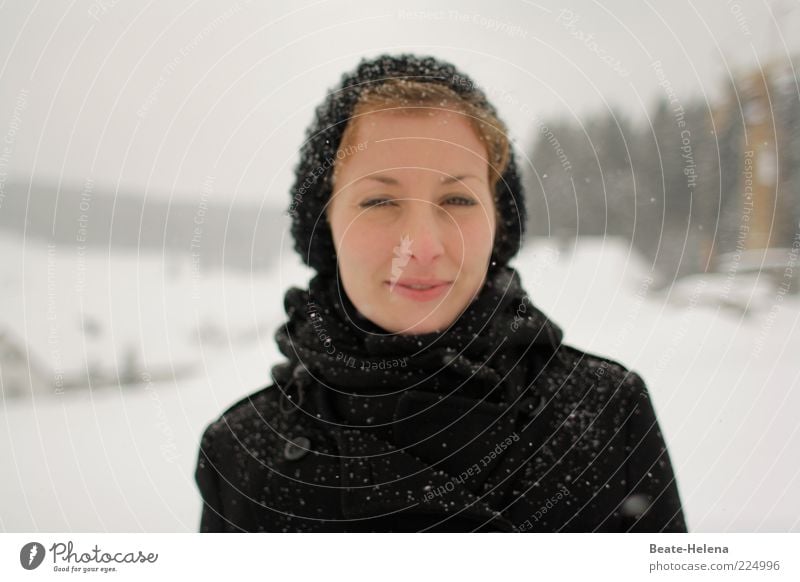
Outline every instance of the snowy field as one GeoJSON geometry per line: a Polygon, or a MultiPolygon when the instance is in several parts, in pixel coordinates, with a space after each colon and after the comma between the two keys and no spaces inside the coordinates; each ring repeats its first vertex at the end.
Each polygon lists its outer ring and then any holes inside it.
{"type": "MultiPolygon", "coordinates": [[[[269,369],[280,358],[272,336],[284,317],[282,299],[288,285],[304,285],[310,273],[290,252],[267,274],[197,273],[189,262],[164,261],[157,256],[90,254],[78,258],[74,248],[54,248],[4,237],[0,279],[0,329],[10,330],[46,374],[77,378],[88,369],[118,371],[123,367],[142,380],[137,384],[86,389],[43,389],[26,398],[12,398],[3,392],[0,432],[0,532],[48,531],[171,532],[197,531],[201,506],[193,475],[201,429],[235,400],[269,383],[269,369]]],[[[656,291],[645,262],[613,239],[582,239],[574,253],[561,252],[549,242],[536,242],[524,250],[514,263],[535,304],[564,329],[566,343],[612,358],[641,373],[648,385],[672,455],[691,531],[800,531],[800,423],[798,299],[754,288],[747,314],[708,303],[704,297],[718,284],[695,279],[690,290],[656,291]]]]}

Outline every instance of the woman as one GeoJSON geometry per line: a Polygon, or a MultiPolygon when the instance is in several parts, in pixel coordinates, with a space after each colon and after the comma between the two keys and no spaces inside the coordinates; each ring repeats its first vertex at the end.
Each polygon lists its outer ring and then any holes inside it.
{"type": "Polygon", "coordinates": [[[642,378],[617,363],[561,344],[562,330],[531,303],[515,270],[507,265],[519,248],[525,224],[524,194],[504,127],[482,92],[450,63],[402,54],[363,61],[319,107],[300,156],[290,209],[296,250],[316,272],[307,289],[289,288],[284,301],[288,318],[274,336],[288,361],[272,367],[273,383],[233,405],[204,431],[195,477],[205,503],[200,531],[370,532],[409,531],[686,531],[678,489],[662,434],[642,378]]]}

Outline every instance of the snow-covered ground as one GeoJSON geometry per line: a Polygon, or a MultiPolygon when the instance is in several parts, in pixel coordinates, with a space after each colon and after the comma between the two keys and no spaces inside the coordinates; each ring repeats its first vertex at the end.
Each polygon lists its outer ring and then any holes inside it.
{"type": "MultiPolygon", "coordinates": [[[[43,369],[77,375],[89,365],[117,369],[133,359],[140,384],[84,390],[41,391],[28,398],[3,398],[0,428],[0,531],[197,531],[201,504],[193,479],[200,434],[207,423],[237,399],[269,383],[269,368],[281,358],[271,336],[283,320],[283,294],[289,285],[304,285],[310,272],[288,251],[269,274],[197,273],[189,262],[177,264],[151,256],[91,254],[78,258],[75,251],[4,239],[0,283],[4,308],[0,313],[0,324],[22,338],[43,369]],[[173,380],[159,380],[156,372],[173,365],[184,371],[173,380]],[[93,333],[84,340],[87,320],[93,333]]],[[[544,240],[527,247],[514,262],[534,303],[565,330],[565,342],[618,360],[641,374],[648,384],[670,449],[691,531],[800,531],[800,425],[796,419],[800,404],[798,350],[800,305],[797,297],[757,294],[747,316],[699,300],[714,284],[696,283],[697,299],[679,308],[648,278],[649,266],[614,239],[583,239],[571,254],[544,240]]]]}

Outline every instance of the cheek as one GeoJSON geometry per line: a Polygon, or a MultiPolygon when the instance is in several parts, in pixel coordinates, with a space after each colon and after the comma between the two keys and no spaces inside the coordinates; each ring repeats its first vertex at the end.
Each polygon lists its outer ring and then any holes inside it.
{"type": "Polygon", "coordinates": [[[466,249],[469,249],[470,253],[489,254],[493,245],[494,233],[496,227],[492,216],[486,216],[482,214],[469,217],[469,219],[460,221],[459,228],[463,237],[463,243],[466,249]]]}
{"type": "Polygon", "coordinates": [[[355,264],[363,266],[386,261],[387,252],[391,256],[392,241],[389,229],[383,228],[377,228],[365,219],[357,217],[349,219],[345,224],[336,224],[340,228],[335,231],[334,236],[340,261],[351,265],[355,264]]]}

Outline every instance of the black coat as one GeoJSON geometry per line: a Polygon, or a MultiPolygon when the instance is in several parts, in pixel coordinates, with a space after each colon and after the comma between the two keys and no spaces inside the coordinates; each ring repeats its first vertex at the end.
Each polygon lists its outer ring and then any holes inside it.
{"type": "Polygon", "coordinates": [[[406,390],[396,401],[396,416],[406,420],[373,430],[358,430],[319,421],[331,412],[331,391],[318,386],[303,396],[302,412],[295,410],[287,416],[283,391],[273,383],[236,403],[204,431],[195,477],[205,503],[199,529],[204,532],[241,531],[395,532],[400,531],[683,532],[687,530],[670,458],[646,387],[640,376],[616,362],[563,345],[536,378],[509,378],[509,383],[535,382],[537,397],[527,397],[512,406],[457,397],[447,409],[452,418],[443,418],[439,407],[434,418],[427,412],[436,396],[421,390],[406,390]]]}

